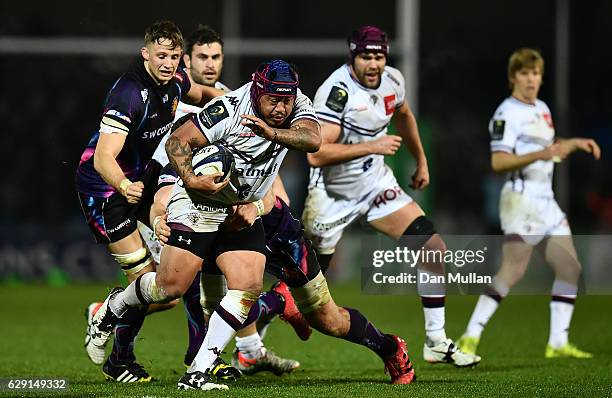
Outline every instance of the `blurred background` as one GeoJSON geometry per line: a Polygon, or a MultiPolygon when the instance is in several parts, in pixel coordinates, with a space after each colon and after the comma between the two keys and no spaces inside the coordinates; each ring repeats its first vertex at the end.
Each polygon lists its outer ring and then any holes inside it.
{"type": "MultiPolygon", "coordinates": [[[[490,172],[487,123],[498,104],[509,94],[506,73],[507,59],[516,48],[527,46],[540,49],[546,61],[544,81],[540,96],[552,109],[558,136],[592,137],[602,146],[602,158],[598,163],[585,154],[576,154],[556,168],[555,182],[558,200],[568,215],[575,234],[604,234],[612,232],[612,46],[608,45],[612,34],[612,2],[600,0],[485,1],[415,0],[334,2],[313,0],[306,2],[208,0],[176,2],[149,1],[145,3],[91,0],[87,2],[0,2],[0,14],[4,16],[0,32],[1,77],[0,116],[4,128],[0,138],[0,157],[5,160],[5,185],[0,194],[0,281],[43,280],[58,284],[68,281],[110,280],[117,277],[118,268],[102,247],[95,246],[81,214],[73,183],[78,159],[93,130],[97,127],[104,97],[114,81],[139,55],[144,29],[155,20],[171,19],[187,34],[200,23],[208,24],[224,36],[226,59],[221,81],[235,88],[247,81],[257,64],[272,57],[282,57],[298,65],[302,89],[311,99],[323,80],[347,59],[346,37],[351,30],[365,24],[379,25],[392,39],[389,64],[400,68],[406,77],[409,102],[416,114],[429,160],[432,184],[424,193],[415,193],[408,188],[413,162],[405,150],[388,159],[402,185],[425,208],[442,234],[500,234],[497,215],[498,192],[505,178],[490,172]]],[[[292,153],[285,162],[282,173],[296,211],[301,214],[309,170],[303,154],[292,153]]],[[[345,247],[358,244],[360,225],[348,232],[345,247]]]]}

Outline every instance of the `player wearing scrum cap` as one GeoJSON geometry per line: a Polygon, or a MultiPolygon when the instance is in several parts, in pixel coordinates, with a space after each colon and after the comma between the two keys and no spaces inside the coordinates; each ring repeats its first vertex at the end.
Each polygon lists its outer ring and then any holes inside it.
{"type": "Polygon", "coordinates": [[[502,299],[524,274],[535,246],[543,241],[545,259],[555,272],[550,309],[550,332],[545,354],[546,358],[562,357],[591,358],[592,354],[582,351],[568,341],[568,334],[576,297],[581,268],[573,243],[567,218],[555,200],[552,185],[554,163],[562,161],[570,154],[580,150],[592,154],[595,159],[600,158],[600,149],[593,139],[573,138],[555,140],[555,132],[550,110],[538,97],[544,71],[544,61],[538,50],[523,48],[514,52],[509,59],[507,75],[512,93],[498,107],[489,123],[489,130],[491,138],[491,162],[494,172],[508,173],[508,179],[502,189],[500,201],[500,219],[505,238],[502,251],[502,265],[495,277],[493,283],[479,299],[464,334],[459,341],[464,350],[475,353],[484,328],[502,299]]]}
{"type": "MultiPolygon", "coordinates": [[[[384,156],[395,154],[403,140],[416,161],[417,168],[412,178],[412,187],[421,190],[429,184],[427,160],[422,147],[415,118],[405,99],[404,79],[400,71],[387,65],[389,47],[387,34],[375,26],[364,26],[352,32],[348,39],[350,60],[332,73],[316,92],[314,107],[322,123],[322,144],[319,151],[307,156],[312,167],[308,196],[306,200],[303,220],[308,237],[312,240],[324,271],[328,268],[336,246],[345,228],[359,218],[364,217],[373,228],[413,248],[440,251],[446,250],[445,244],[418,204],[402,190],[389,167],[384,164],[384,156]],[[394,114],[399,136],[387,135],[387,128],[394,114]]],[[[445,333],[445,285],[428,283],[417,285],[424,309],[426,338],[423,358],[430,363],[450,363],[456,366],[472,366],[480,362],[479,356],[463,353],[445,333]]],[[[444,263],[425,263],[419,265],[419,272],[444,274],[444,263]]]]}
{"type": "MultiPolygon", "coordinates": [[[[232,181],[232,187],[210,196],[222,202],[239,203],[246,200],[247,204],[238,206],[232,216],[204,210],[189,212],[197,217],[184,217],[192,201],[185,199],[185,189],[177,188],[169,203],[169,223],[172,229],[162,256],[162,267],[168,264],[169,271],[180,266],[184,286],[193,275],[204,257],[216,258],[216,264],[226,276],[229,290],[211,316],[206,338],[191,367],[179,382],[179,387],[204,389],[227,388],[211,382],[210,367],[232,335],[256,313],[250,310],[261,285],[260,253],[266,253],[269,271],[292,286],[298,306],[315,328],[327,334],[366,346],[381,356],[394,384],[408,384],[414,380],[414,371],[407,355],[405,343],[398,337],[384,334],[376,328],[357,310],[339,307],[334,303],[309,242],[303,238],[301,223],[291,216],[288,206],[268,189],[276,174],[279,156],[284,156],[287,147],[313,151],[319,147],[318,124],[308,99],[297,90],[297,76],[290,66],[282,61],[273,61],[260,66],[253,77],[253,82],[211,104],[195,119],[176,131],[168,145],[171,160],[186,186],[191,174],[186,165],[190,164],[191,142],[197,146],[223,138],[225,145],[232,148],[237,162],[238,178],[232,181]],[[225,217],[224,229],[216,232],[213,247],[205,240],[225,217]],[[265,213],[265,235],[253,232],[254,228],[261,231],[261,221],[256,215],[265,213]],[[265,190],[273,195],[264,196],[264,201],[254,205],[247,200],[262,196],[265,190]],[[204,232],[192,233],[186,228],[204,232]],[[284,128],[292,119],[291,128],[284,128]]],[[[126,305],[137,305],[144,300],[158,300],[172,288],[182,290],[165,278],[180,275],[176,272],[145,276],[124,291],[113,291],[97,315],[96,325],[108,329],[126,305]]]]}
{"type": "MultiPolygon", "coordinates": [[[[186,37],[183,58],[186,73],[193,82],[221,89],[227,93],[232,91],[219,81],[223,68],[224,53],[223,49],[224,45],[221,36],[208,26],[200,25],[186,37]]],[[[206,324],[202,308],[209,317],[223,296],[226,289],[224,276],[219,272],[201,279],[199,274],[183,297],[183,302],[188,313],[189,346],[184,359],[185,366],[190,366],[205,336],[206,324]]],[[[292,371],[299,366],[299,362],[289,359],[281,358],[265,347],[256,327],[252,324],[238,331],[236,338],[237,353],[242,361],[241,370],[245,373],[252,374],[262,370],[269,370],[277,374],[292,371]]],[[[176,177],[164,173],[160,178],[161,183],[156,194],[151,225],[156,225],[158,229],[165,228],[165,219],[166,205],[176,177]]],[[[283,304],[281,312],[284,319],[300,330],[308,333],[309,327],[291,301],[283,304]]],[[[189,117],[184,115],[201,112],[203,108],[180,101],[176,112],[174,130],[189,117]]],[[[257,303],[266,301],[261,307],[274,308],[279,301],[277,292],[267,292],[262,294],[257,303]]],[[[152,156],[162,167],[169,163],[165,148],[166,136],[152,156]]],[[[148,242],[149,247],[156,246],[160,252],[159,244],[149,228],[143,236],[153,236],[148,242]]]]}
{"type": "MultiPolygon", "coordinates": [[[[137,219],[146,219],[158,170],[148,167],[153,152],[164,135],[169,133],[178,102],[182,99],[198,105],[217,94],[216,90],[203,86],[191,84],[184,72],[178,69],[183,40],[181,32],[172,21],[162,21],[154,23],[145,30],[144,45],[141,50],[142,59],[114,83],[105,100],[99,127],[95,130],[82,155],[76,174],[76,189],[86,221],[97,242],[106,245],[113,258],[118,262],[129,281],[135,280],[139,275],[154,269],[154,262],[145,246],[137,229],[137,219]]],[[[107,378],[123,382],[146,382],[152,380],[147,372],[134,360],[133,343],[147,312],[147,307],[134,308],[124,314],[119,332],[115,336],[115,343],[110,357],[105,362],[105,345],[109,336],[105,336],[102,342],[92,334],[91,320],[97,306],[90,305],[87,312],[88,324],[85,345],[88,356],[96,364],[104,363],[103,370],[107,378]]]]}
{"type": "MultiPolygon", "coordinates": [[[[297,74],[286,62],[278,60],[261,65],[254,75],[253,81],[232,92],[218,98],[173,133],[166,146],[170,161],[181,179],[181,184],[176,184],[168,205],[168,223],[171,228],[171,234],[163,251],[157,272],[145,273],[124,290],[118,288],[112,292],[94,318],[94,326],[102,332],[108,331],[127,308],[153,302],[162,302],[181,296],[192,282],[204,260],[215,261],[227,279],[228,291],[217,309],[210,317],[209,328],[201,348],[187,373],[179,382],[180,387],[210,389],[227,387],[211,383],[210,368],[234,333],[243,326],[250,309],[262,288],[265,259],[264,235],[260,217],[264,210],[264,196],[269,191],[288,148],[309,151],[318,149],[320,142],[319,126],[309,99],[298,90],[297,74]],[[191,164],[192,150],[214,142],[223,142],[234,154],[236,161],[233,183],[215,181],[221,174],[195,176],[191,164]]],[[[267,208],[272,208],[273,202],[266,202],[267,208]]]]}

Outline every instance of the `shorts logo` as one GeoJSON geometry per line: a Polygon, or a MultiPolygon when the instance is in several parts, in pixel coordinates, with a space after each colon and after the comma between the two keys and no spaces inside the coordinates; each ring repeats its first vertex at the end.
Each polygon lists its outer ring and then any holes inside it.
{"type": "Polygon", "coordinates": [[[377,208],[381,208],[380,207],[385,205],[389,202],[395,200],[399,196],[403,195],[403,191],[398,185],[393,188],[384,190],[381,194],[377,195],[372,204],[377,208]]]}
{"type": "Polygon", "coordinates": [[[328,224],[318,222],[316,221],[313,222],[313,230],[320,232],[324,232],[329,230],[335,227],[347,223],[350,218],[349,216],[345,216],[331,223],[326,223],[328,224]]]}
{"type": "Polygon", "coordinates": [[[394,93],[393,95],[385,96],[384,99],[385,109],[386,115],[391,115],[394,113],[395,109],[396,101],[396,97],[394,93]]]}
{"type": "Polygon", "coordinates": [[[191,241],[191,239],[184,239],[182,235],[180,235],[178,239],[179,242],[186,242],[187,245],[190,245],[191,241]]]}
{"type": "Polygon", "coordinates": [[[107,230],[107,233],[112,233],[116,232],[131,223],[131,219],[127,219],[115,227],[107,230]]]}

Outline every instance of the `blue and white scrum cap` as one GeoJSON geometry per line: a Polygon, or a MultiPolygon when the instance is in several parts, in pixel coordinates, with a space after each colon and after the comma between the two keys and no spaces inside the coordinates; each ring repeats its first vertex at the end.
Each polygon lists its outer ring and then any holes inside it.
{"type": "Polygon", "coordinates": [[[290,97],[296,98],[299,82],[298,75],[294,68],[285,61],[277,59],[260,64],[252,76],[251,97],[254,106],[257,106],[259,100],[262,95],[266,95],[290,97]]]}

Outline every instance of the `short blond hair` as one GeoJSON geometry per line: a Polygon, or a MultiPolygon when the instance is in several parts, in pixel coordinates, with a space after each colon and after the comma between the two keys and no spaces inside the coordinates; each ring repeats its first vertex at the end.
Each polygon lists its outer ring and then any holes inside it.
{"type": "Polygon", "coordinates": [[[541,74],[544,75],[544,60],[541,54],[538,50],[530,48],[520,48],[511,55],[508,62],[508,80],[510,88],[512,89],[513,85],[511,81],[516,72],[524,68],[532,69],[539,68],[541,74]]]}
{"type": "Polygon", "coordinates": [[[170,49],[178,48],[182,49],[184,43],[182,34],[176,24],[171,21],[165,20],[155,22],[145,30],[144,43],[145,46],[156,43],[160,45],[163,40],[168,40],[171,42],[170,49]]]}

